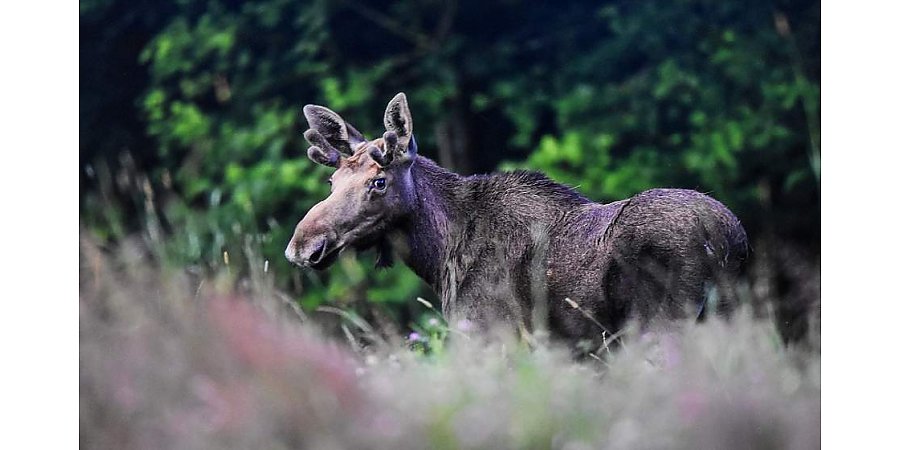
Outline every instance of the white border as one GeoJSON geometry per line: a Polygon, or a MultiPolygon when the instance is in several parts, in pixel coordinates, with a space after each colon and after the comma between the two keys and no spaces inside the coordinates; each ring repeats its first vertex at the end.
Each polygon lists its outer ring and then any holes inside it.
{"type": "MultiPolygon", "coordinates": [[[[898,6],[892,2],[874,3],[829,1],[822,5],[822,40],[823,364],[823,448],[869,448],[896,441],[896,409],[900,379],[897,362],[898,296],[898,242],[900,235],[897,164],[900,97],[898,6]]],[[[2,335],[3,363],[2,382],[8,434],[3,440],[10,446],[65,448],[78,446],[78,249],[78,3],[58,2],[51,6],[41,3],[8,3],[0,13],[0,53],[4,60],[0,84],[0,108],[3,126],[2,229],[7,250],[3,255],[6,280],[2,335]]]]}
{"type": "Polygon", "coordinates": [[[896,162],[900,147],[897,134],[900,129],[900,92],[898,9],[896,2],[853,2],[829,1],[822,5],[822,142],[823,260],[822,269],[823,357],[822,372],[823,408],[822,423],[824,448],[886,448],[886,443],[897,443],[897,407],[900,376],[897,360],[899,339],[895,333],[900,328],[898,242],[900,238],[900,223],[897,219],[900,174],[896,162]]]}
{"type": "Polygon", "coordinates": [[[2,114],[2,178],[1,194],[3,251],[3,308],[0,329],[2,376],[0,383],[4,407],[4,446],[11,448],[75,448],[78,444],[78,171],[78,32],[79,6],[77,2],[9,2],[0,7],[0,54],[3,60],[0,75],[0,110],[2,114]]]}

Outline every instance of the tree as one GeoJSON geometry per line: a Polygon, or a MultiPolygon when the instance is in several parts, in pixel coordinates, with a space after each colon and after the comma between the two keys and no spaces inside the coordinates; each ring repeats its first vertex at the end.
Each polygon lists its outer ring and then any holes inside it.
{"type": "Polygon", "coordinates": [[[744,221],[752,239],[787,240],[818,255],[819,6],[817,2],[761,3],[704,0],[652,1],[485,2],[465,1],[388,2],[259,0],[250,2],[182,0],[168,6],[110,0],[82,3],[82,163],[82,222],[93,234],[111,242],[140,227],[157,230],[158,242],[177,263],[211,268],[223,264],[223,252],[230,251],[233,271],[267,260],[277,282],[310,307],[330,300],[361,305],[364,300],[402,303],[429,292],[405,267],[374,272],[370,258],[348,259],[324,276],[293,271],[280,255],[295,223],[310,206],[327,194],[327,170],[306,160],[301,106],[318,102],[339,112],[369,136],[380,135],[384,103],[400,90],[410,97],[421,153],[463,173],[486,172],[499,166],[536,168],[600,201],[616,200],[655,186],[687,187],[709,192],[729,205],[744,221]],[[256,245],[262,250],[253,262],[237,256],[256,245]]]}

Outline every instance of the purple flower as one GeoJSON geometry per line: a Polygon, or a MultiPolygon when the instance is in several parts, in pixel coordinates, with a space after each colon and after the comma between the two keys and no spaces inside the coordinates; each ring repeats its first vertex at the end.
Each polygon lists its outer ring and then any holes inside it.
{"type": "Polygon", "coordinates": [[[409,334],[408,339],[410,341],[416,342],[421,340],[421,336],[417,332],[413,332],[409,334]]]}
{"type": "Polygon", "coordinates": [[[457,322],[457,326],[458,330],[463,331],[463,332],[473,330],[474,326],[472,322],[466,319],[462,319],[457,322]]]}

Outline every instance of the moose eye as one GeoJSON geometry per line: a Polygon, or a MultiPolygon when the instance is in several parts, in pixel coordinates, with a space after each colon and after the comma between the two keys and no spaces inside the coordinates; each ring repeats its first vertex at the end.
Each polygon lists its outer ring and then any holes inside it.
{"type": "Polygon", "coordinates": [[[386,187],[386,179],[384,178],[377,178],[372,181],[372,187],[380,191],[380,190],[384,190],[386,187]]]}

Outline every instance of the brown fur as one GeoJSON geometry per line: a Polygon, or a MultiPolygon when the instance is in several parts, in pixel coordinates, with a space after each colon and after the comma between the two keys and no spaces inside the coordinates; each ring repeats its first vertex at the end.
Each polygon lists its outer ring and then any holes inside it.
{"type": "Polygon", "coordinates": [[[313,131],[330,133],[321,137],[307,131],[312,143],[328,147],[322,151],[331,155],[339,148],[355,148],[352,155],[342,152],[333,179],[332,195],[311,209],[298,224],[285,257],[298,264],[324,270],[347,245],[363,249],[377,246],[382,262],[395,252],[440,294],[443,311],[452,324],[465,320],[483,328],[501,325],[524,333],[547,326],[554,336],[569,340],[596,339],[619,330],[628,319],[637,319],[645,324],[701,315],[711,306],[726,312],[734,299],[732,280],[747,255],[747,237],[738,219],[723,205],[705,194],[683,189],[652,189],[625,200],[602,205],[537,173],[524,171],[464,177],[445,170],[427,158],[418,156],[405,97],[400,93],[387,107],[385,137],[372,141],[338,142],[353,133],[342,129],[343,119],[323,107],[308,108],[315,114],[306,114],[313,131]],[[710,294],[719,302],[708,305],[710,294]]]}

